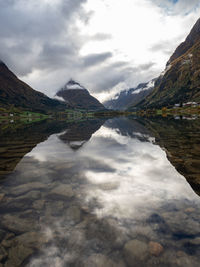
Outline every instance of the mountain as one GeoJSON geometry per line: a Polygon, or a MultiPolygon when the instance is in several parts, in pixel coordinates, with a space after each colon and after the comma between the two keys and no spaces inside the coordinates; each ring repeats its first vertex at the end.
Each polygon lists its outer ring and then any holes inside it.
{"type": "Polygon", "coordinates": [[[0,106],[7,108],[11,106],[18,107],[32,111],[43,112],[49,111],[62,110],[66,109],[66,104],[63,103],[57,100],[52,99],[40,92],[36,91],[22,81],[18,79],[16,75],[10,71],[8,67],[0,60],[0,106]]]}
{"type": "Polygon", "coordinates": [[[151,93],[154,87],[155,79],[152,80],[146,83],[142,83],[137,86],[136,88],[132,88],[125,90],[122,91],[114,96],[114,98],[105,102],[104,103],[105,107],[110,109],[119,110],[119,109],[122,110],[126,109],[130,106],[133,106],[137,104],[141,101],[151,93]]]}
{"type": "Polygon", "coordinates": [[[165,70],[156,82],[155,84],[155,88],[149,96],[144,100],[137,105],[141,107],[146,107],[153,108],[165,106],[171,106],[177,103],[183,103],[195,101],[196,102],[200,102],[200,18],[194,26],[184,42],[180,44],[168,61],[165,70]]]}
{"type": "Polygon", "coordinates": [[[67,83],[66,83],[64,87],[62,88],[57,92],[55,97],[65,102],[75,108],[81,109],[92,110],[104,110],[105,108],[97,99],[90,95],[90,94],[86,88],[85,88],[81,85],[73,80],[71,80],[67,83]]]}

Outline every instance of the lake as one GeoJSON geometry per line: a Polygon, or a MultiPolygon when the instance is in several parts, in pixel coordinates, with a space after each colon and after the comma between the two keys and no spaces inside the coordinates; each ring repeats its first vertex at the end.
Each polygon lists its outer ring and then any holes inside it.
{"type": "Polygon", "coordinates": [[[200,120],[194,117],[182,118],[123,118],[93,119],[75,122],[49,121],[23,125],[5,124],[0,125],[0,267],[27,266],[33,267],[44,266],[53,267],[76,266],[85,267],[164,266],[199,266],[200,256],[200,120]]]}

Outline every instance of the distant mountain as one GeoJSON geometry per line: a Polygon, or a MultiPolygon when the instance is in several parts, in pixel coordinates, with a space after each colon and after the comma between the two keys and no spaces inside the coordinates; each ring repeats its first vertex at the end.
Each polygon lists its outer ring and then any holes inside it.
{"type": "Polygon", "coordinates": [[[146,83],[142,83],[137,86],[136,88],[132,88],[125,90],[122,91],[114,96],[114,98],[105,102],[104,103],[105,107],[110,109],[119,110],[124,110],[130,107],[130,106],[134,106],[144,99],[146,97],[151,93],[154,87],[155,79],[152,80],[146,83]]]}
{"type": "Polygon", "coordinates": [[[92,110],[102,110],[106,108],[97,100],[97,99],[90,95],[90,94],[86,88],[85,88],[77,82],[73,81],[75,80],[70,80],[70,81],[66,83],[64,87],[62,88],[57,92],[55,97],[59,99],[60,100],[64,101],[68,104],[75,108],[79,109],[92,110]]]}
{"type": "Polygon", "coordinates": [[[29,86],[25,83],[18,79],[16,75],[10,71],[6,65],[0,60],[0,106],[7,108],[13,106],[22,108],[27,109],[31,111],[44,112],[48,111],[63,110],[67,108],[66,104],[54,99],[52,99],[40,92],[36,91],[29,86]]]}
{"type": "Polygon", "coordinates": [[[170,58],[168,62],[165,70],[156,82],[155,88],[149,96],[138,105],[138,106],[151,108],[152,107],[170,106],[176,103],[192,102],[190,101],[200,102],[200,18],[194,26],[185,41],[181,43],[170,58]]]}

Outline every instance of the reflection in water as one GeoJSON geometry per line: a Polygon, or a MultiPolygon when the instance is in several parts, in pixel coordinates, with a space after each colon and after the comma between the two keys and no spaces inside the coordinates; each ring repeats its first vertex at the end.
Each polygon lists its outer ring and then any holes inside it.
{"type": "Polygon", "coordinates": [[[200,252],[200,212],[198,208],[200,201],[182,175],[178,173],[168,160],[164,151],[156,144],[150,125],[156,122],[145,122],[149,130],[137,121],[122,118],[107,121],[100,129],[102,121],[96,121],[70,125],[60,128],[61,134],[53,134],[44,142],[39,144],[20,161],[14,172],[1,181],[0,194],[1,207],[0,212],[0,240],[1,244],[0,261],[7,266],[94,266],[199,266],[200,252]],[[63,143],[80,142],[86,141],[83,146],[78,150],[71,146],[62,145],[63,143]]]}
{"type": "Polygon", "coordinates": [[[78,122],[71,125],[70,126],[64,133],[59,136],[60,139],[65,143],[69,144],[69,145],[72,149],[76,150],[82,147],[91,137],[94,132],[95,132],[104,124],[105,120],[101,119],[95,119],[97,120],[92,119],[94,120],[89,120],[81,122],[78,122]]]}
{"type": "Polygon", "coordinates": [[[177,171],[184,175],[196,193],[200,194],[200,120],[191,121],[185,120],[176,121],[171,119],[162,119],[157,118],[145,121],[146,126],[152,131],[156,138],[156,143],[165,149],[167,156],[170,161],[175,167],[177,171]]]}

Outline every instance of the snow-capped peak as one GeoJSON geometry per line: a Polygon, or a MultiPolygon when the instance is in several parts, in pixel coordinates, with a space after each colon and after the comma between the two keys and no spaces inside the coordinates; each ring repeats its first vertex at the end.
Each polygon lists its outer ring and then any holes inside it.
{"type": "Polygon", "coordinates": [[[65,86],[60,90],[86,90],[84,87],[77,82],[75,82],[75,81],[71,79],[70,81],[65,84],[65,86]]]}
{"type": "Polygon", "coordinates": [[[150,81],[146,84],[146,86],[140,88],[133,91],[132,94],[137,94],[143,91],[149,90],[149,89],[153,88],[155,83],[155,79],[154,79],[150,81]]]}

